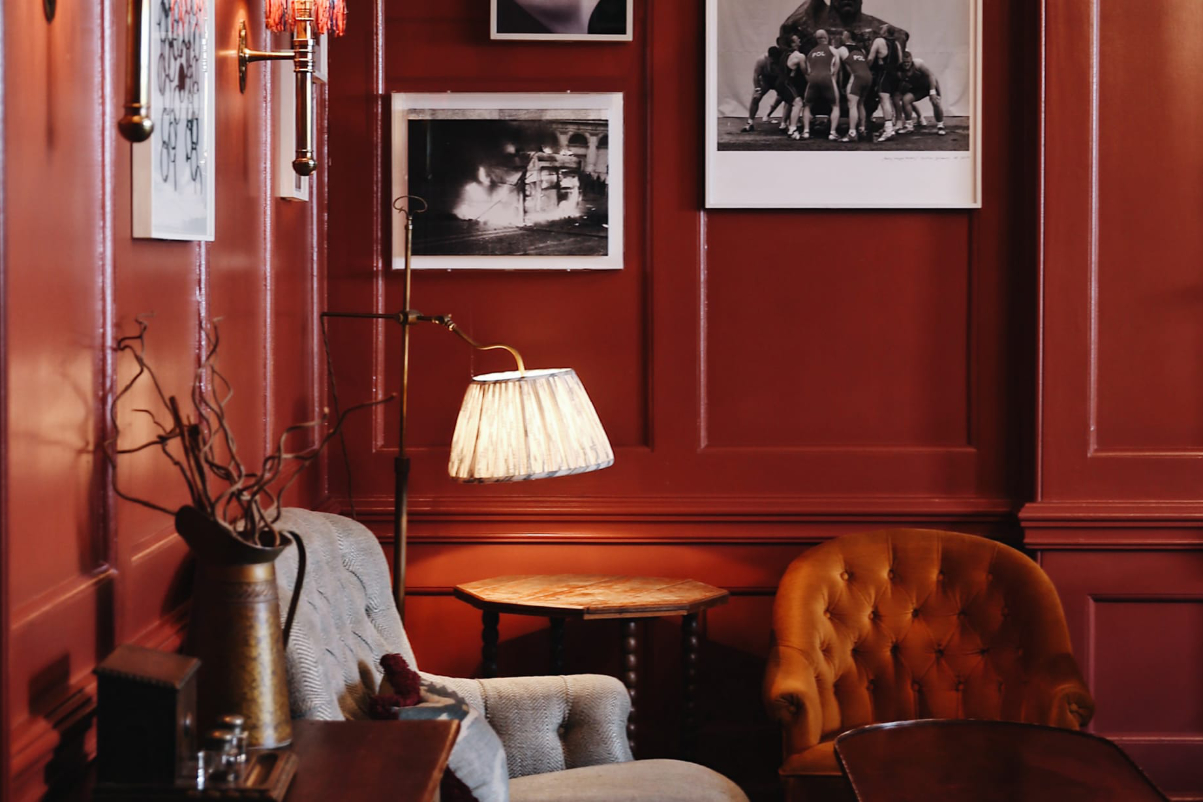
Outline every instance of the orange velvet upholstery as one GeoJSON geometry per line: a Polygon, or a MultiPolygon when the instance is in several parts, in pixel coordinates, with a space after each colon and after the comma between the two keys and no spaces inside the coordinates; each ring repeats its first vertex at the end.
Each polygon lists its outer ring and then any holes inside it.
{"type": "Polygon", "coordinates": [[[793,799],[820,799],[840,773],[832,747],[835,737],[846,730],[874,723],[923,718],[1002,719],[1078,729],[1090,721],[1095,706],[1072,655],[1062,608],[1053,584],[1035,562],[1010,547],[975,536],[940,531],[895,529],[843,536],[808,550],[792,562],[780,582],[774,607],[773,641],[764,687],[766,705],[783,728],[784,760],[781,772],[793,799]]]}

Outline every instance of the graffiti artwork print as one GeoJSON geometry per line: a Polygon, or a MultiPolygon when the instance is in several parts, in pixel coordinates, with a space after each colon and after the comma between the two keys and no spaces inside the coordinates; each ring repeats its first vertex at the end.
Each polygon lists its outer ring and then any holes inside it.
{"type": "MultiPolygon", "coordinates": [[[[622,98],[620,94],[400,93],[393,95],[393,196],[417,195],[426,201],[427,211],[414,216],[413,268],[528,269],[620,269],[623,265],[622,98]]],[[[394,220],[394,268],[404,266],[405,227],[394,220]]]]}
{"type": "Polygon", "coordinates": [[[177,240],[212,241],[215,234],[214,195],[215,81],[213,13],[206,0],[151,0],[150,73],[151,79],[150,114],[155,127],[149,140],[132,145],[132,224],[134,237],[177,240]]]}
{"type": "Polygon", "coordinates": [[[707,0],[707,206],[748,207],[974,208],[980,205],[980,0],[707,0]]]}

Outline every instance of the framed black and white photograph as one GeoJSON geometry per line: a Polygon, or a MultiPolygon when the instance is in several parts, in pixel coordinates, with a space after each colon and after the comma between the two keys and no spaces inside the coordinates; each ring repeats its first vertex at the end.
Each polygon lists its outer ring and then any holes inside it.
{"type": "Polygon", "coordinates": [[[801,0],[707,0],[706,205],[715,208],[978,208],[981,203],[981,20],[980,0],[801,0]]]}
{"type": "Polygon", "coordinates": [[[584,41],[631,41],[633,37],[633,0],[491,0],[491,33],[493,39],[584,41]]]}
{"type": "Polygon", "coordinates": [[[156,0],[151,3],[150,70],[150,106],[155,126],[150,139],[131,145],[132,235],[136,238],[211,242],[215,237],[215,127],[215,13],[211,5],[197,0],[156,0]]]}
{"type": "MultiPolygon", "coordinates": [[[[621,93],[396,93],[392,95],[393,196],[418,195],[428,203],[428,211],[414,216],[413,267],[441,269],[621,269],[623,265],[623,110],[621,93]]],[[[393,268],[404,267],[405,226],[393,221],[393,268]]]]}

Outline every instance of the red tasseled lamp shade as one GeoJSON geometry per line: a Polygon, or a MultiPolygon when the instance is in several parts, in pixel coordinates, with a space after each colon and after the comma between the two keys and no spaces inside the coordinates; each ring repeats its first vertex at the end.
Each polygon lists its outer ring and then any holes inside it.
{"type": "Polygon", "coordinates": [[[345,33],[347,11],[346,0],[266,0],[266,26],[268,30],[279,32],[291,32],[295,30],[298,19],[308,19],[312,21],[316,33],[340,36],[345,33]]]}

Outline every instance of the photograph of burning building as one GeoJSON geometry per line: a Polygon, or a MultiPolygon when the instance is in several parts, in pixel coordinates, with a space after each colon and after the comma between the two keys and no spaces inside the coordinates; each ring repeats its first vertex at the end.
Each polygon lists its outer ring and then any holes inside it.
{"type": "MultiPolygon", "coordinates": [[[[415,217],[412,247],[415,268],[496,268],[509,269],[618,268],[622,267],[621,95],[461,94],[394,94],[394,196],[418,195],[428,203],[428,211],[415,217]]],[[[395,256],[404,255],[404,226],[394,226],[395,256]]]]}

